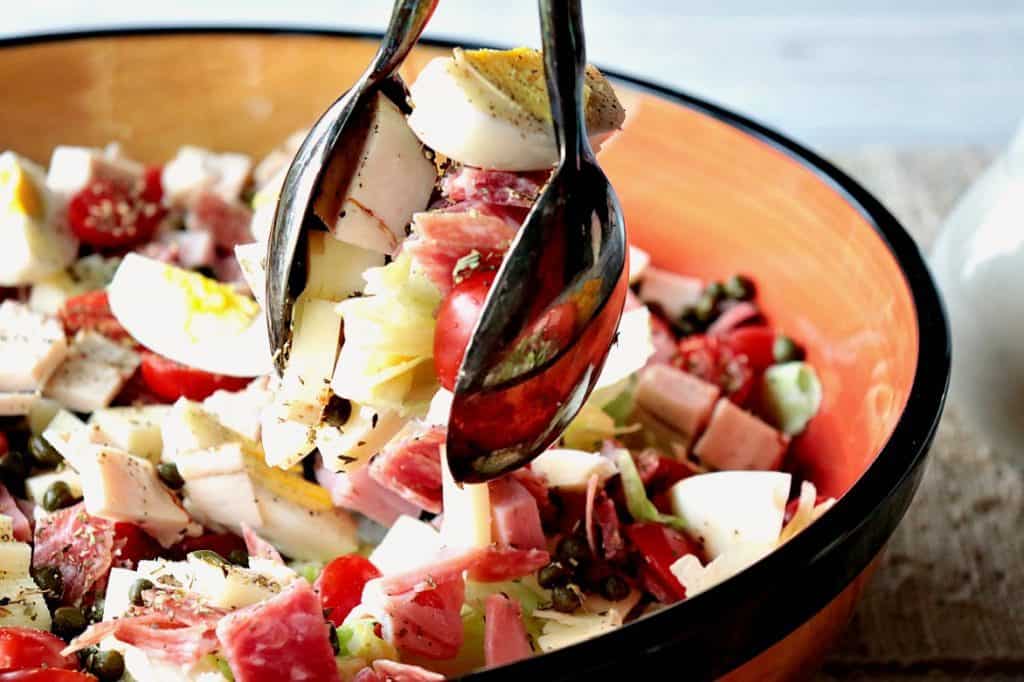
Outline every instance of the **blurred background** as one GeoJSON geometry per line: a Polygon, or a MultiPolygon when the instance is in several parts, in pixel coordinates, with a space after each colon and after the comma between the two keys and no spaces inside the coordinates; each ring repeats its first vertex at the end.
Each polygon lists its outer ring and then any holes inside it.
{"type": "MultiPolygon", "coordinates": [[[[957,143],[989,145],[1005,143],[1024,107],[1024,0],[791,0],[765,3],[760,0],[586,0],[585,9],[590,55],[595,63],[687,90],[751,114],[815,147],[833,149],[869,144],[934,145],[957,143]]],[[[184,0],[157,3],[150,0],[5,0],[0,35],[117,25],[162,24],[284,24],[381,30],[392,4],[386,0],[184,0]]],[[[534,1],[442,0],[427,35],[503,45],[535,44],[539,41],[534,1]]]]}

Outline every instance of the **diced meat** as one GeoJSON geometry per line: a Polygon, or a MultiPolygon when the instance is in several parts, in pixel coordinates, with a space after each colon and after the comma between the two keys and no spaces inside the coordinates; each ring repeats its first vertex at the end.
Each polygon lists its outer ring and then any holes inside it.
{"type": "Polygon", "coordinates": [[[684,276],[653,266],[649,266],[642,281],[639,296],[645,303],[657,305],[669,318],[674,319],[681,317],[685,310],[696,303],[705,288],[702,281],[698,279],[684,276]]]}
{"type": "Polygon", "coordinates": [[[530,657],[533,652],[525,629],[520,604],[501,593],[490,595],[485,602],[485,622],[484,645],[485,660],[488,667],[500,666],[530,657]]]}
{"type": "Polygon", "coordinates": [[[188,229],[192,231],[209,233],[217,247],[226,250],[233,250],[235,246],[252,242],[253,238],[250,227],[252,220],[252,211],[242,203],[234,200],[228,200],[211,191],[199,191],[192,200],[185,215],[185,222],[188,229]]]}
{"type": "Polygon", "coordinates": [[[594,505],[594,520],[600,532],[600,544],[604,557],[609,560],[617,560],[623,557],[625,553],[625,543],[621,533],[619,517],[614,502],[605,492],[601,491],[597,495],[594,505]]]}
{"type": "Polygon", "coordinates": [[[363,603],[381,622],[384,636],[403,652],[437,660],[449,659],[455,656],[462,645],[464,636],[461,612],[465,594],[465,585],[461,571],[451,571],[447,567],[437,572],[420,572],[410,580],[408,575],[381,578],[367,582],[363,594],[363,603]]]}
{"type": "Polygon", "coordinates": [[[553,504],[546,480],[542,475],[534,471],[530,468],[522,468],[512,472],[509,476],[519,482],[534,498],[537,503],[542,518],[551,511],[553,510],[553,504]]]}
{"type": "Polygon", "coordinates": [[[80,470],[86,509],[92,515],[114,521],[135,523],[167,549],[187,536],[200,534],[202,528],[193,522],[176,496],[163,485],[150,461],[113,448],[102,446],[84,446],[87,451],[83,456],[87,463],[80,470]]]}
{"type": "Polygon", "coordinates": [[[384,526],[389,527],[401,516],[405,515],[415,517],[419,515],[420,507],[377,482],[370,474],[369,467],[363,466],[349,472],[332,472],[323,465],[322,459],[318,456],[316,460],[315,474],[318,483],[328,491],[334,505],[358,512],[384,526]]]}
{"type": "Polygon", "coordinates": [[[510,205],[504,205],[489,203],[473,199],[453,203],[442,198],[435,205],[431,206],[431,210],[448,213],[473,213],[497,218],[503,221],[511,228],[516,230],[520,228],[529,212],[529,209],[510,205]]]}
{"type": "Polygon", "coordinates": [[[724,310],[719,316],[709,327],[707,331],[708,335],[717,336],[726,334],[739,326],[755,319],[760,316],[760,311],[755,304],[747,301],[735,303],[724,310]]]}
{"type": "Polygon", "coordinates": [[[362,669],[352,678],[352,682],[389,682],[383,674],[378,672],[371,667],[367,667],[362,669]]]}
{"type": "Polygon", "coordinates": [[[776,470],[780,467],[789,443],[789,438],[754,415],[742,409],[727,399],[721,399],[716,405],[707,428],[694,447],[694,453],[703,464],[720,470],[776,470]]]}
{"type": "Polygon", "coordinates": [[[143,182],[144,167],[140,164],[126,159],[104,154],[101,150],[81,147],[57,146],[53,151],[48,169],[46,184],[51,191],[65,199],[69,197],[97,181],[107,181],[129,190],[143,182]]]}
{"type": "Polygon", "coordinates": [[[513,478],[507,477],[489,483],[491,508],[492,538],[497,544],[522,549],[542,549],[546,547],[546,539],[542,528],[540,514],[536,500],[522,484],[513,478]]]}
{"type": "Polygon", "coordinates": [[[227,659],[236,682],[267,682],[271,680],[290,680],[296,682],[333,681],[339,678],[329,637],[328,624],[324,619],[319,599],[307,581],[296,580],[275,597],[240,610],[226,616],[217,625],[216,632],[222,652],[227,659]]]}
{"type": "Polygon", "coordinates": [[[0,483],[0,514],[7,516],[11,519],[14,539],[21,542],[31,542],[32,538],[32,533],[31,526],[27,518],[13,497],[2,483],[0,483]]]}
{"type": "Polygon", "coordinates": [[[405,439],[397,439],[388,444],[369,464],[370,476],[381,485],[430,512],[439,513],[442,507],[441,447],[446,441],[446,428],[432,427],[421,434],[405,439]]]}
{"type": "Polygon", "coordinates": [[[245,542],[247,552],[249,556],[263,559],[282,565],[285,563],[281,555],[274,546],[260,537],[248,524],[242,523],[241,525],[242,535],[245,542]]]}
{"type": "Polygon", "coordinates": [[[237,259],[233,254],[228,256],[220,257],[215,260],[212,266],[215,278],[219,281],[233,285],[240,292],[245,293],[249,291],[249,286],[241,267],[237,259]]]}
{"type": "Polygon", "coordinates": [[[658,314],[650,314],[650,322],[652,335],[651,339],[655,349],[654,355],[648,360],[648,364],[670,364],[679,352],[676,340],[668,324],[658,314]]]}
{"type": "Polygon", "coordinates": [[[138,353],[96,332],[82,331],[77,334],[64,361],[48,380],[43,390],[44,396],[55,400],[73,411],[87,413],[109,406],[139,366],[141,359],[138,353]]]}
{"type": "Polygon", "coordinates": [[[538,549],[524,550],[491,546],[484,550],[469,569],[469,573],[472,579],[481,582],[501,582],[518,578],[534,573],[550,561],[550,556],[547,551],[538,549]]]}
{"type": "Polygon", "coordinates": [[[543,171],[519,173],[482,169],[469,166],[459,165],[449,170],[441,180],[441,192],[447,198],[453,201],[478,200],[492,204],[530,207],[539,195],[541,187],[547,180],[549,172],[543,171]]]}
{"type": "Polygon", "coordinates": [[[251,171],[252,163],[248,156],[232,153],[218,154],[195,146],[183,146],[174,158],[164,166],[161,179],[165,202],[172,206],[183,207],[202,191],[211,191],[227,201],[233,201],[239,198],[251,171]]]}
{"type": "Polygon", "coordinates": [[[636,399],[639,406],[671,427],[691,439],[700,434],[709,419],[721,392],[717,386],[676,368],[666,365],[651,365],[641,372],[636,392],[636,399]]]}
{"type": "Polygon", "coordinates": [[[163,233],[158,240],[148,243],[139,250],[141,254],[155,260],[189,269],[212,266],[216,256],[215,242],[211,233],[206,231],[186,230],[172,230],[163,233]]]}
{"type": "Polygon", "coordinates": [[[64,360],[67,353],[67,345],[63,328],[56,319],[31,311],[26,305],[10,300],[5,300],[0,305],[0,391],[15,393],[36,391],[42,386],[64,360]]]}
{"type": "Polygon", "coordinates": [[[379,659],[373,663],[371,669],[378,678],[370,678],[388,682],[444,682],[445,676],[415,665],[406,664],[386,659],[379,659]]]}
{"type": "Polygon", "coordinates": [[[403,248],[411,254],[415,266],[445,294],[452,289],[454,268],[461,259],[476,251],[481,257],[499,256],[506,251],[515,235],[516,229],[501,219],[477,212],[439,212],[416,213],[413,218],[413,229],[418,238],[407,241],[403,248]]]}
{"type": "Polygon", "coordinates": [[[62,575],[64,589],[62,602],[66,604],[79,604],[84,596],[98,583],[104,580],[111,566],[114,543],[114,524],[110,521],[89,515],[82,503],[59,511],[38,521],[36,526],[33,559],[33,567],[56,566],[62,575]]]}

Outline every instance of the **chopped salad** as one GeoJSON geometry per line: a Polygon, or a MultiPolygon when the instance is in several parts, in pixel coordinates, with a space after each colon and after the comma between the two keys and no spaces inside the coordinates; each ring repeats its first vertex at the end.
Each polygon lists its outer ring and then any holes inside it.
{"type": "MultiPolygon", "coordinates": [[[[309,279],[294,309],[293,339],[283,373],[274,373],[261,310],[267,235],[286,168],[304,134],[298,133],[255,165],[245,154],[185,146],[162,165],[143,165],[119,150],[58,146],[45,169],[12,151],[0,153],[0,286],[0,671],[4,680],[265,681],[283,679],[325,681],[440,680],[569,646],[712,588],[789,540],[830,507],[813,485],[786,472],[787,451],[819,410],[822,386],[797,341],[772,326],[758,305],[757,282],[734,272],[709,282],[658,268],[658,256],[630,247],[630,293],[612,349],[592,395],[557,443],[528,466],[489,483],[456,485],[442,456],[453,385],[470,332],[498,267],[556,160],[538,52],[458,50],[429,64],[400,104],[379,94],[368,112],[351,184],[318,197],[305,255],[309,279]]],[[[625,114],[610,83],[595,69],[587,68],[587,123],[595,148],[622,126],[625,114]]]]}

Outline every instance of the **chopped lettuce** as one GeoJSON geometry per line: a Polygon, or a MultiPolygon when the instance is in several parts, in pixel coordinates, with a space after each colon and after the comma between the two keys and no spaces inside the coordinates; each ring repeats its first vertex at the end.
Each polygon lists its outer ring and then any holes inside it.
{"type": "Polygon", "coordinates": [[[396,411],[403,415],[423,415],[438,386],[432,362],[436,307],[440,304],[440,293],[430,282],[412,270],[410,255],[403,254],[390,264],[367,270],[364,276],[367,282],[364,296],[351,298],[338,304],[337,309],[344,321],[345,340],[337,361],[332,387],[339,396],[368,406],[396,411]]]}
{"type": "Polygon", "coordinates": [[[293,561],[288,564],[290,568],[312,585],[318,579],[325,566],[324,562],[312,561],[305,562],[293,561]]]}
{"type": "Polygon", "coordinates": [[[484,583],[473,581],[466,581],[466,605],[471,608],[483,612],[486,600],[491,594],[501,593],[518,602],[522,610],[527,633],[535,640],[541,635],[541,622],[532,615],[538,610],[551,601],[550,592],[540,587],[535,578],[527,577],[518,580],[492,583],[484,583]]]}
{"type": "Polygon", "coordinates": [[[444,675],[449,678],[456,678],[485,666],[484,648],[485,626],[484,614],[483,610],[464,606],[462,614],[463,636],[463,643],[458,652],[453,658],[442,660],[434,660],[408,655],[403,656],[403,662],[419,665],[444,675]]]}
{"type": "Polygon", "coordinates": [[[588,451],[599,450],[604,441],[626,433],[630,433],[639,429],[639,425],[622,426],[605,410],[587,402],[563,433],[563,445],[568,448],[588,451]]]}
{"type": "Polygon", "coordinates": [[[762,399],[763,408],[771,423],[788,435],[797,435],[805,429],[807,424],[817,413],[820,407],[822,398],[822,389],[820,381],[813,367],[805,362],[792,362],[771,366],[764,375],[762,399]]]}
{"type": "Polygon", "coordinates": [[[375,630],[375,623],[372,619],[362,618],[346,623],[337,629],[340,657],[359,657],[368,663],[380,659],[398,660],[398,653],[392,644],[377,636],[375,630]]]}
{"type": "Polygon", "coordinates": [[[615,461],[619,469],[623,490],[626,500],[627,509],[636,521],[661,523],[679,530],[686,530],[686,525],[684,520],[676,516],[661,513],[649,499],[633,458],[628,450],[618,450],[615,454],[615,461]]]}

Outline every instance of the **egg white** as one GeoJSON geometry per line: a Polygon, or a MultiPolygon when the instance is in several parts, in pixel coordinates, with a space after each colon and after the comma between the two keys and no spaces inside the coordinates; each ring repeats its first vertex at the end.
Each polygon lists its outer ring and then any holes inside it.
{"type": "Polygon", "coordinates": [[[179,269],[136,254],[129,254],[124,258],[108,288],[110,306],[114,315],[134,339],[154,352],[191,367],[228,376],[255,377],[272,371],[271,354],[264,320],[257,307],[250,322],[247,315],[213,314],[197,311],[191,306],[188,292],[180,285],[177,275],[185,273],[179,269]]]}

